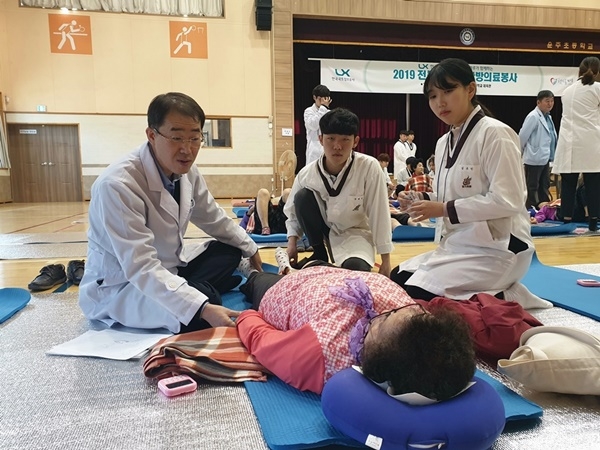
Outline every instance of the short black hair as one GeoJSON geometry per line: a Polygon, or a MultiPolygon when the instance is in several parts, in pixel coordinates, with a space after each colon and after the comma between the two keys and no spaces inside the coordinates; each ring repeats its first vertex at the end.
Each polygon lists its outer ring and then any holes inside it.
{"type": "Polygon", "coordinates": [[[330,97],[331,93],[327,86],[319,84],[313,88],[312,95],[316,97],[330,97]]]}
{"type": "Polygon", "coordinates": [[[538,101],[542,100],[546,98],[554,98],[554,95],[552,91],[548,90],[540,90],[537,95],[537,99],[538,101]]]}
{"type": "Polygon", "coordinates": [[[406,159],[406,165],[411,167],[412,168],[416,167],[418,163],[418,161],[416,157],[411,156],[406,159]]]}
{"type": "Polygon", "coordinates": [[[414,131],[412,130],[407,130],[406,133],[408,135],[414,135],[414,131]]]}
{"type": "Polygon", "coordinates": [[[358,116],[349,110],[342,108],[335,108],[322,116],[319,122],[319,127],[322,134],[335,134],[351,136],[358,136],[359,130],[359,120],[358,116]]]}
{"type": "Polygon", "coordinates": [[[416,314],[408,318],[405,325],[394,329],[393,333],[384,341],[363,349],[361,356],[363,373],[367,377],[379,383],[388,382],[396,395],[413,392],[441,401],[451,398],[465,388],[474,375],[476,366],[475,354],[468,325],[459,314],[444,307],[432,307],[429,314],[416,314]]]}
{"type": "Polygon", "coordinates": [[[403,130],[405,129],[402,130],[398,133],[401,135],[408,135],[409,133],[409,131],[407,130],[403,130]]]}
{"type": "Polygon", "coordinates": [[[147,114],[148,128],[158,129],[163,124],[166,117],[170,112],[175,111],[184,116],[192,118],[200,123],[200,128],[203,128],[206,118],[205,113],[195,100],[189,96],[185,94],[177,92],[170,92],[165,94],[161,94],[155,97],[151,102],[148,108],[147,114]]]}

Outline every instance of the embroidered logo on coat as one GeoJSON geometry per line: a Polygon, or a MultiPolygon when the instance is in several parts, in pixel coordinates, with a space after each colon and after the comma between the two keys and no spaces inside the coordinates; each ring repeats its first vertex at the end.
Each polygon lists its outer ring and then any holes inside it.
{"type": "Polygon", "coordinates": [[[470,188],[472,187],[471,182],[472,178],[468,176],[464,178],[462,182],[462,187],[465,188],[470,188]]]}

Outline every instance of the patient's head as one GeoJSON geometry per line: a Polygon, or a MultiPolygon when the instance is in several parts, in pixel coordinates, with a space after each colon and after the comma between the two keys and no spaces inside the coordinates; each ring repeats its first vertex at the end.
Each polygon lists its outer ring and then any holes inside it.
{"type": "Polygon", "coordinates": [[[460,392],[473,377],[475,369],[475,357],[468,326],[461,316],[452,311],[438,307],[428,312],[419,305],[415,305],[386,313],[373,318],[366,336],[361,357],[363,374],[379,383],[387,381],[392,387],[395,395],[411,392],[417,392],[427,397],[442,400],[448,399],[460,392]]]}

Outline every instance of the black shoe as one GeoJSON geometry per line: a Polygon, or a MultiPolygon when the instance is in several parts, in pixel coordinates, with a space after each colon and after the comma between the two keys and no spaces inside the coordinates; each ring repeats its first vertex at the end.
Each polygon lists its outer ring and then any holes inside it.
{"type": "Polygon", "coordinates": [[[65,282],[67,278],[65,272],[65,268],[63,264],[46,265],[40,270],[40,274],[28,285],[28,288],[33,291],[47,290],[57,285],[65,282]]]}
{"type": "Polygon", "coordinates": [[[72,260],[68,262],[67,271],[67,279],[75,285],[79,285],[83,276],[84,272],[85,262],[84,260],[72,260]]]}

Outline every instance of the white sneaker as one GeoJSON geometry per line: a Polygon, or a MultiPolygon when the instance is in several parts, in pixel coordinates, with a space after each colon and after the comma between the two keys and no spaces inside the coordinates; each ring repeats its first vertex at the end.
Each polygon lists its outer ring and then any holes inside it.
{"type": "Polygon", "coordinates": [[[525,309],[542,308],[549,308],[553,307],[552,303],[543,299],[532,293],[522,284],[520,282],[516,282],[508,289],[504,291],[504,297],[506,301],[510,301],[518,303],[525,309]]]}
{"type": "Polygon", "coordinates": [[[238,272],[243,276],[247,278],[248,278],[251,273],[257,271],[252,265],[250,259],[251,258],[245,257],[247,258],[242,258],[237,268],[238,272]]]}
{"type": "Polygon", "coordinates": [[[292,269],[288,254],[286,249],[279,247],[277,247],[275,251],[275,258],[277,262],[279,269],[278,274],[283,275],[288,274],[292,269]]]}

